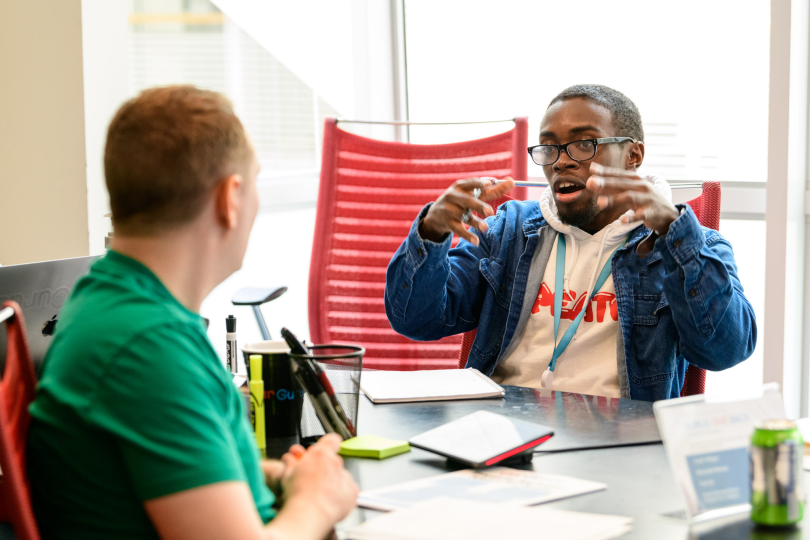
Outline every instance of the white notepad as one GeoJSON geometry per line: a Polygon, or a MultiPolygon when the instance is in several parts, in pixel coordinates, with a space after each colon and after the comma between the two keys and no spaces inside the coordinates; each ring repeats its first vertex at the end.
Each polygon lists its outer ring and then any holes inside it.
{"type": "Polygon", "coordinates": [[[410,371],[363,371],[361,381],[361,389],[373,403],[382,403],[433,401],[503,397],[504,389],[474,368],[462,369],[410,371]]]}
{"type": "Polygon", "coordinates": [[[525,540],[540,538],[547,540],[607,540],[626,534],[632,527],[632,518],[576,512],[542,507],[529,507],[444,499],[421,504],[408,509],[392,512],[365,522],[346,533],[347,539],[356,540],[490,540],[496,539],[525,540]]]}

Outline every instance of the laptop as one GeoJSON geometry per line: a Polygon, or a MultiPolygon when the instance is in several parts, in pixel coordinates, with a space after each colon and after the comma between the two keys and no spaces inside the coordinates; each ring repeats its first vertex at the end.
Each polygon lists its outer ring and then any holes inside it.
{"type": "MultiPolygon", "coordinates": [[[[90,266],[99,256],[89,256],[76,258],[0,267],[0,307],[7,300],[14,300],[21,306],[26,325],[26,333],[30,351],[36,370],[39,371],[46,352],[51,342],[54,331],[58,323],[58,314],[77,281],[88,272],[90,266]]],[[[4,368],[7,348],[7,332],[4,324],[0,330],[0,367],[4,368]]]]}

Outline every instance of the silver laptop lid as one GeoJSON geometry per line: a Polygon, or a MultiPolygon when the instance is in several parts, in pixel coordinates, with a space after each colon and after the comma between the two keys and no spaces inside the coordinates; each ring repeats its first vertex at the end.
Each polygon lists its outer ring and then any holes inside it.
{"type": "MultiPolygon", "coordinates": [[[[99,256],[84,257],[10,266],[0,267],[0,307],[7,300],[14,300],[21,306],[26,325],[26,333],[30,351],[35,366],[38,372],[43,359],[52,339],[53,331],[58,323],[58,314],[77,281],[88,272],[89,267],[99,256]]],[[[0,331],[0,366],[5,366],[7,342],[7,332],[4,324],[0,331]]]]}

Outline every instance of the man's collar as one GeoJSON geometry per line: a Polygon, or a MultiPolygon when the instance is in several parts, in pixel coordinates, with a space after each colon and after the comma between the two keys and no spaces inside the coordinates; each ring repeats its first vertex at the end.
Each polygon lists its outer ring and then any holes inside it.
{"type": "MultiPolygon", "coordinates": [[[[548,223],[542,214],[538,205],[537,209],[523,222],[522,226],[525,237],[537,233],[539,229],[548,225],[548,223]]],[[[652,231],[641,224],[630,232],[630,236],[625,248],[633,248],[652,231]]]]}
{"type": "Polygon", "coordinates": [[[635,249],[638,244],[647,236],[651,233],[651,230],[647,228],[641,223],[639,226],[631,231],[629,238],[625,247],[635,249]]]}
{"type": "Polygon", "coordinates": [[[549,224],[547,222],[538,208],[537,213],[532,215],[524,221],[522,225],[524,234],[527,237],[533,234],[537,234],[538,229],[549,224]]]}

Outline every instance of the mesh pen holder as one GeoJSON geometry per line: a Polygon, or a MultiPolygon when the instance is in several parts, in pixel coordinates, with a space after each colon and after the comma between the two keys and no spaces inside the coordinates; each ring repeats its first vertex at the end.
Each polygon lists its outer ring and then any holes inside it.
{"type": "MultiPolygon", "coordinates": [[[[307,358],[317,362],[326,375],[343,410],[356,429],[358,421],[358,408],[362,360],[365,350],[362,346],[334,344],[310,345],[310,355],[288,353],[291,358],[303,359],[307,358]]],[[[302,445],[307,446],[317,441],[325,432],[312,404],[310,395],[305,393],[300,426],[300,439],[302,445]]]]}

